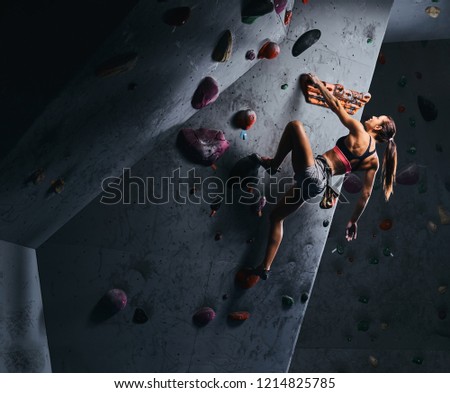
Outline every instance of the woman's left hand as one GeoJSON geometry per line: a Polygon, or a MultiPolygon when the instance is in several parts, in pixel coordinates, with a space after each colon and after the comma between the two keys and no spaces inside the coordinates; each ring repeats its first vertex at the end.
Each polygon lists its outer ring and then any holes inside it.
{"type": "Polygon", "coordinates": [[[346,240],[349,241],[350,241],[357,238],[357,226],[356,222],[349,221],[346,227],[346,240]]]}

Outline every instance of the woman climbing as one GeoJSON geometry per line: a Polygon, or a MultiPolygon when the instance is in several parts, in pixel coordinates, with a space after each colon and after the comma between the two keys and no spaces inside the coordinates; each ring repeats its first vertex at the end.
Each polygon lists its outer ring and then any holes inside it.
{"type": "Polygon", "coordinates": [[[288,123],[283,133],[274,158],[261,157],[261,164],[270,174],[276,173],[288,153],[292,151],[292,163],[296,184],[286,192],[270,214],[270,232],[265,256],[262,263],[252,270],[252,274],[259,275],[264,281],[268,278],[271,266],[283,237],[283,223],[286,218],[297,210],[307,200],[316,196],[325,189],[328,170],[331,175],[340,175],[354,171],[364,171],[363,189],[351,217],[346,226],[346,240],[350,241],[357,238],[357,223],[366,206],[371,194],[376,174],[379,167],[379,161],[375,147],[376,143],[387,143],[382,165],[382,181],[385,198],[388,201],[393,191],[397,162],[396,146],[394,139],[396,128],[394,121],[390,116],[383,115],[378,117],[373,116],[362,124],[347,113],[338,99],[331,94],[318,77],[308,73],[309,83],[320,90],[330,108],[339,118],[342,123],[349,131],[348,135],[339,138],[334,148],[314,158],[308,137],[301,121],[292,121],[288,123]]]}

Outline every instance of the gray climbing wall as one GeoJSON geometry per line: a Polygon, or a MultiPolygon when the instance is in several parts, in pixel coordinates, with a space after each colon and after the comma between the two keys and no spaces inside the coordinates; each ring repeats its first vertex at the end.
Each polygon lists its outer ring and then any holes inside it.
{"type": "Polygon", "coordinates": [[[50,360],[46,334],[36,254],[35,250],[10,243],[0,240],[0,372],[51,372],[50,360]]]}
{"type": "MultiPolygon", "coordinates": [[[[354,243],[344,244],[343,234],[351,209],[349,205],[341,205],[337,208],[291,368],[295,372],[450,372],[450,324],[449,315],[450,293],[447,288],[450,284],[449,256],[450,220],[440,222],[439,205],[448,213],[450,209],[450,141],[446,113],[450,106],[448,69],[450,40],[437,41],[385,44],[382,48],[386,64],[378,64],[370,90],[373,97],[366,109],[367,114],[392,114],[398,126],[396,139],[399,157],[398,176],[405,167],[416,163],[420,176],[415,185],[397,185],[393,196],[387,204],[379,188],[375,190],[369,205],[360,222],[358,239],[354,243]],[[422,118],[417,103],[418,94],[430,100],[438,107],[438,118],[428,122],[422,118]],[[378,226],[384,219],[392,219],[392,229],[385,231],[378,226]],[[358,331],[359,321],[368,321],[368,331],[358,331]],[[338,244],[345,245],[343,254],[332,253],[338,244]],[[369,362],[369,355],[379,360],[375,369],[369,362]],[[398,84],[404,75],[407,84],[403,87],[398,84]],[[367,297],[368,304],[360,303],[360,297],[367,297]],[[371,258],[378,258],[379,264],[370,264],[371,258]],[[398,112],[399,105],[407,108],[403,113],[398,112]],[[387,257],[383,252],[387,246],[390,250],[387,257]],[[423,360],[421,365],[413,360],[423,360]]],[[[385,148],[379,145],[379,155],[383,154],[385,148]]],[[[346,193],[352,202],[357,196],[346,193]]]]}
{"type": "MultiPolygon", "coordinates": [[[[300,295],[311,291],[328,231],[322,224],[323,220],[332,218],[333,212],[320,211],[316,205],[308,205],[286,222],[286,235],[270,279],[247,291],[239,289],[234,282],[234,276],[239,267],[257,264],[264,250],[270,204],[260,219],[239,203],[223,206],[215,217],[210,218],[208,203],[181,203],[182,197],[188,195],[193,183],[192,177],[177,193],[169,189],[170,200],[164,204],[140,204],[135,184],[131,204],[100,205],[98,197],[38,249],[39,262],[53,370],[57,371],[212,372],[287,372],[307,304],[300,302],[300,295]],[[95,315],[97,303],[109,288],[121,288],[128,293],[128,305],[122,312],[101,321],[95,315]],[[203,305],[214,308],[218,316],[207,326],[199,329],[192,322],[192,314],[203,305]],[[241,310],[250,311],[251,318],[239,326],[227,321],[227,313],[241,310]],[[133,323],[135,308],[142,308],[150,319],[144,324],[133,323]],[[286,293],[297,301],[291,309],[282,308],[281,298],[286,293]],[[214,240],[218,231],[222,234],[221,240],[214,240]]],[[[224,92],[214,104],[201,110],[184,123],[178,113],[191,114],[190,97],[201,76],[212,74],[222,83],[222,77],[231,82],[236,75],[227,64],[218,66],[208,59],[210,51],[198,40],[221,18],[205,19],[192,31],[179,36],[165,37],[165,46],[181,47],[191,56],[178,61],[192,73],[192,80],[182,85],[183,94],[168,102],[162,101],[155,112],[164,124],[158,122],[159,135],[153,134],[148,154],[130,169],[133,176],[156,178],[146,191],[159,195],[166,179],[178,171],[182,176],[195,175],[207,183],[212,175],[224,180],[235,160],[252,152],[271,155],[286,123],[292,119],[301,119],[304,123],[315,153],[324,152],[344,131],[331,111],[305,104],[298,87],[298,75],[303,72],[316,72],[325,80],[342,83],[357,90],[368,90],[386,26],[392,0],[350,1],[338,6],[334,2],[322,0],[307,5],[297,2],[287,39],[281,44],[281,55],[275,59],[261,61],[224,92]],[[183,158],[175,147],[175,138],[179,129],[185,126],[223,129],[231,143],[230,149],[217,163],[218,169],[194,166],[183,158]],[[256,111],[258,118],[246,141],[240,138],[240,131],[233,128],[229,120],[236,111],[250,107],[256,111]],[[313,28],[323,30],[320,41],[296,59],[290,53],[293,44],[302,33],[313,28]],[[198,60],[204,48],[203,61],[198,60]],[[280,89],[287,82],[288,90],[280,89]]],[[[257,49],[266,37],[279,41],[282,24],[275,14],[262,17],[250,26],[242,26],[236,11],[233,24],[246,38],[233,55],[232,62],[242,63],[246,49],[257,49]]],[[[286,161],[281,177],[292,178],[290,163],[286,161]]],[[[264,176],[258,189],[264,191],[270,180],[264,176]]],[[[127,116],[117,104],[114,117],[127,116]]],[[[145,116],[141,107],[136,109],[139,116],[145,116]]],[[[116,168],[127,163],[119,158],[116,168]]],[[[203,189],[197,185],[197,195],[203,189]]],[[[126,146],[121,147],[124,158],[126,146]]],[[[112,174],[121,176],[121,170],[112,174]]]]}

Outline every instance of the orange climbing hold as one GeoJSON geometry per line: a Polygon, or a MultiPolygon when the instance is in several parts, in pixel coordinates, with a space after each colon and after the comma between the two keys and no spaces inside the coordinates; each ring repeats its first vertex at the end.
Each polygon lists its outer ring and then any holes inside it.
{"type": "Polygon", "coordinates": [[[385,220],[381,221],[380,226],[379,224],[380,229],[386,231],[391,229],[393,225],[393,223],[391,219],[383,219],[385,220]]]}
{"type": "Polygon", "coordinates": [[[276,58],[279,54],[280,52],[280,48],[278,44],[274,42],[270,41],[268,41],[261,47],[258,53],[257,57],[260,59],[264,58],[267,59],[272,59],[276,58]]]}
{"type": "Polygon", "coordinates": [[[228,319],[236,321],[244,321],[250,318],[250,313],[246,311],[237,311],[229,314],[228,315],[228,319]]]}
{"type": "Polygon", "coordinates": [[[256,285],[259,281],[260,277],[251,273],[253,270],[249,268],[245,268],[240,270],[236,273],[235,280],[238,286],[243,289],[247,289],[251,288],[256,285]]]}

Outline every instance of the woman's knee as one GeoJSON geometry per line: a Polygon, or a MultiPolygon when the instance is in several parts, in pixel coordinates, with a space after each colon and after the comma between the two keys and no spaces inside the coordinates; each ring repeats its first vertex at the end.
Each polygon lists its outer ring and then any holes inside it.
{"type": "Polygon", "coordinates": [[[293,120],[288,123],[291,128],[297,131],[299,131],[304,132],[304,128],[303,123],[299,120],[293,120]]]}

